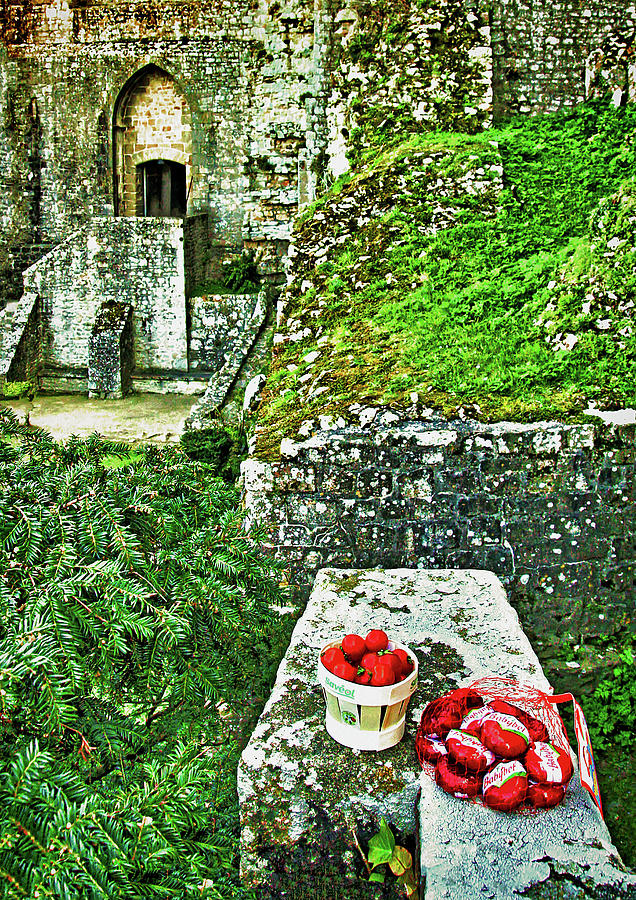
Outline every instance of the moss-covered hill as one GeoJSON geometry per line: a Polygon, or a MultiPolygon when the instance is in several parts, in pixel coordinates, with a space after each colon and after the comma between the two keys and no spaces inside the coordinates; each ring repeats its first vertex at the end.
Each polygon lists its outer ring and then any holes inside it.
{"type": "Polygon", "coordinates": [[[272,365],[259,415],[257,455],[276,456],[281,438],[307,435],[330,419],[354,420],[367,405],[410,407],[415,413],[428,406],[452,415],[461,410],[481,420],[579,417],[588,406],[613,407],[636,404],[634,301],[636,293],[636,107],[616,109],[596,103],[556,115],[520,120],[478,135],[411,134],[383,137],[360,157],[356,167],[301,216],[296,228],[287,287],[282,297],[272,365]]]}

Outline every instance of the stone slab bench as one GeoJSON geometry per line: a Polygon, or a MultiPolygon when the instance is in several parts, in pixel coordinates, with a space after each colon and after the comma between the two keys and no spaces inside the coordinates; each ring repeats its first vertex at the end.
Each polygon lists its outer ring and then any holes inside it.
{"type": "Polygon", "coordinates": [[[325,900],[402,896],[394,885],[369,884],[359,848],[365,850],[383,815],[391,824],[399,842],[409,847],[421,864],[421,899],[426,900],[487,898],[636,897],[636,879],[624,869],[600,815],[575,775],[563,806],[534,815],[503,814],[447,796],[420,768],[414,749],[416,727],[426,703],[446,691],[485,676],[498,675],[549,689],[545,676],[498,579],[490,572],[471,570],[358,570],[324,569],[318,573],[308,604],[297,624],[270,697],[240,762],[238,780],[241,820],[241,874],[245,884],[256,889],[259,897],[325,900]],[[370,628],[382,628],[415,651],[419,664],[419,684],[408,709],[406,734],[398,746],[378,752],[352,750],[337,743],[326,733],[324,699],[316,678],[317,652],[329,641],[351,631],[366,634],[370,628]]]}

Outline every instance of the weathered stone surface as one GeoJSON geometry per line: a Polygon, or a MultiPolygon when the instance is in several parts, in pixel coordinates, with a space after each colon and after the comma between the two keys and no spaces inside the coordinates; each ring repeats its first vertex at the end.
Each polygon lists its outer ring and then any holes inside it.
{"type": "Polygon", "coordinates": [[[111,301],[103,304],[98,313],[90,336],[88,358],[88,373],[87,377],[89,397],[120,398],[129,393],[132,383],[132,372],[134,365],[133,352],[132,307],[125,303],[117,303],[111,301]]]}
{"type": "MultiPolygon", "coordinates": [[[[365,875],[353,835],[364,845],[384,815],[403,839],[413,847],[416,833],[416,797],[421,786],[423,797],[420,807],[423,854],[429,853],[434,868],[434,844],[426,835],[438,834],[442,853],[456,820],[473,808],[444,795],[431,781],[420,781],[420,768],[413,748],[416,726],[426,703],[449,689],[488,675],[510,677],[548,690],[547,680],[498,579],[492,573],[480,571],[369,570],[325,569],[319,572],[306,610],[294,630],[290,646],[279,669],[273,693],[244,752],[239,769],[239,793],[241,808],[241,872],[246,882],[274,892],[275,897],[299,896],[288,891],[313,879],[330,878],[333,886],[355,884],[365,875]],[[316,678],[317,653],[328,641],[354,630],[364,635],[372,627],[381,627],[413,649],[420,665],[419,685],[408,709],[406,735],[398,746],[382,752],[362,752],[343,747],[330,738],[324,727],[325,706],[316,678]]],[[[577,781],[565,811],[582,819],[587,843],[597,839],[609,848],[609,835],[599,818],[593,815],[577,781]]],[[[548,826],[551,815],[533,817],[549,848],[558,839],[562,846],[568,835],[559,830],[569,819],[558,819],[559,825],[548,826]]],[[[502,830],[499,813],[488,813],[489,832],[502,830]]],[[[477,896],[469,885],[462,891],[447,895],[455,900],[477,896]]],[[[596,866],[596,850],[590,850],[588,862],[596,866]]]]}
{"type": "Polygon", "coordinates": [[[421,849],[420,860],[423,883],[422,900],[511,900],[523,896],[546,900],[550,898],[591,898],[636,897],[636,875],[625,870],[600,815],[576,776],[571,783],[563,803],[551,810],[508,814],[491,810],[478,803],[466,803],[443,793],[428,776],[423,775],[420,781],[422,790],[419,806],[421,829],[421,849]]]}
{"type": "Polygon", "coordinates": [[[263,522],[269,529],[271,551],[290,562],[290,576],[306,590],[314,573],[323,565],[489,568],[502,578],[532,640],[545,641],[544,649],[568,636],[574,645],[581,634],[613,633],[626,625],[633,608],[636,516],[633,492],[636,464],[633,424],[568,425],[555,423],[512,423],[482,424],[468,420],[445,421],[431,414],[383,426],[380,410],[372,425],[337,427],[286,443],[286,456],[278,463],[252,459],[244,463],[245,500],[250,518],[263,522]]]}
{"type": "Polygon", "coordinates": [[[236,381],[242,367],[258,339],[267,317],[267,299],[265,291],[257,294],[234,294],[197,298],[193,305],[191,341],[198,340],[201,347],[197,350],[198,364],[210,368],[213,373],[210,378],[205,393],[192,409],[188,422],[188,428],[197,430],[208,425],[224,402],[236,381]]]}

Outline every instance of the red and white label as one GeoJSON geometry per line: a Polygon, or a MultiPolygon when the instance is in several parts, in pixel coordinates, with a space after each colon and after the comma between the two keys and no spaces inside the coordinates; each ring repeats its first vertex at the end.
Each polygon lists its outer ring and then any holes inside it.
{"type": "Polygon", "coordinates": [[[498,788],[513,777],[521,777],[526,778],[526,771],[520,760],[511,760],[500,764],[484,776],[483,783],[483,793],[492,788],[498,788]]]}
{"type": "MultiPolygon", "coordinates": [[[[537,742],[531,746],[528,755],[534,754],[536,761],[532,759],[532,769],[537,771],[537,780],[546,783],[561,783],[564,779],[564,772],[559,760],[560,755],[558,751],[548,743],[542,742],[537,742]]],[[[531,760],[527,759],[528,772],[530,772],[531,760]]]]}
{"type": "Polygon", "coordinates": [[[494,712],[489,706],[483,706],[483,707],[471,710],[464,718],[460,726],[462,731],[466,731],[472,734],[478,735],[483,720],[488,716],[494,712]]]}
{"type": "Polygon", "coordinates": [[[487,750],[486,749],[483,744],[473,735],[462,730],[453,729],[448,734],[446,740],[447,744],[451,741],[458,741],[463,747],[468,748],[478,752],[487,750]]]}
{"type": "Polygon", "coordinates": [[[574,724],[578,750],[579,773],[582,785],[587,789],[602,815],[602,804],[589,732],[583,711],[571,693],[547,697],[549,701],[555,704],[571,700],[574,708],[574,724]]]}
{"type": "Polygon", "coordinates": [[[517,719],[510,715],[491,711],[489,715],[484,718],[484,721],[495,722],[501,726],[502,730],[511,732],[519,735],[524,738],[529,744],[529,733],[527,728],[517,719]]]}

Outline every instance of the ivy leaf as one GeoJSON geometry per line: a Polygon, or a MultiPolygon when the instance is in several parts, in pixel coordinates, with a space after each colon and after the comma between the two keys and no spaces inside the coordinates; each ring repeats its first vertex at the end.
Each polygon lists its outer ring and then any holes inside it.
{"type": "Polygon", "coordinates": [[[386,821],[383,816],[380,823],[380,831],[369,840],[369,847],[368,860],[372,868],[388,862],[392,859],[395,847],[395,839],[386,821]]]}
{"type": "Polygon", "coordinates": [[[385,879],[386,871],[384,866],[383,868],[377,871],[372,872],[369,877],[369,881],[372,882],[384,883],[385,879]]]}
{"type": "Polygon", "coordinates": [[[400,877],[412,867],[412,858],[410,852],[405,848],[401,846],[395,846],[392,857],[388,862],[390,868],[394,875],[400,877]]]}

